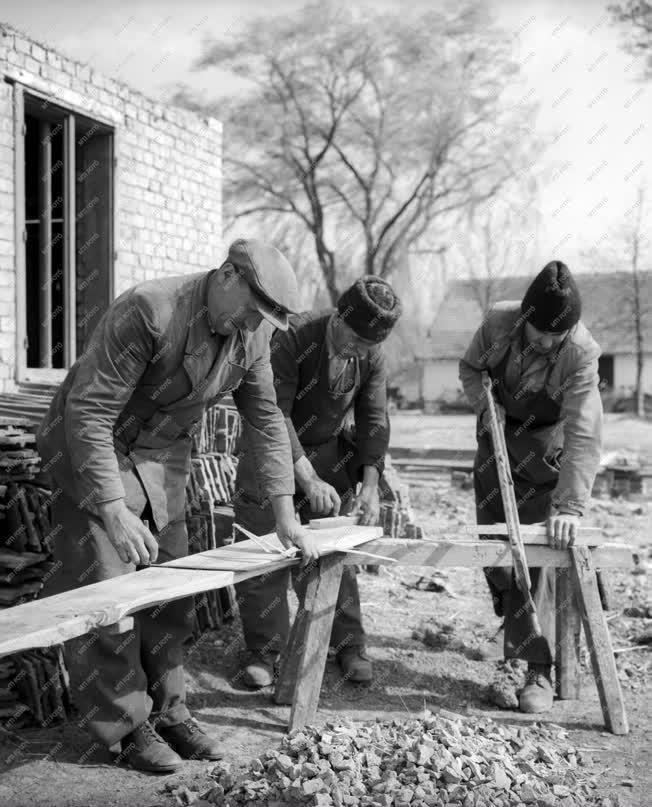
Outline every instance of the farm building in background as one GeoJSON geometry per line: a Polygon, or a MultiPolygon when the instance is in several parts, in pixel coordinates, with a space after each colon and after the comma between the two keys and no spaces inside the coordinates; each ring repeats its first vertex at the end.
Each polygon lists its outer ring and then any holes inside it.
{"type": "Polygon", "coordinates": [[[10,393],[19,388],[57,383],[82,350],[99,317],[113,298],[137,282],[166,275],[198,272],[214,266],[222,251],[221,124],[181,109],[161,105],[126,86],[0,23],[0,392],[10,393]]]}
{"type": "MultiPolygon", "coordinates": [[[[521,300],[532,277],[513,277],[490,281],[456,281],[450,285],[431,327],[427,348],[419,363],[422,371],[421,387],[424,407],[435,410],[442,402],[450,405],[463,398],[461,384],[458,378],[458,363],[480,323],[487,303],[502,300],[521,300]]],[[[582,298],[582,319],[602,349],[599,366],[604,396],[630,397],[633,393],[636,381],[636,347],[633,306],[632,274],[627,272],[578,274],[576,278],[582,298]]],[[[649,368],[652,357],[652,272],[640,274],[644,356],[643,384],[646,393],[652,393],[652,373],[649,368]]]]}

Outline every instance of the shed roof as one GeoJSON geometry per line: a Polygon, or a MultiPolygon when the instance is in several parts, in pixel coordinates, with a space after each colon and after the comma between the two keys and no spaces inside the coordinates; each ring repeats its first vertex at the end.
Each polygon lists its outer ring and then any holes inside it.
{"type": "MultiPolygon", "coordinates": [[[[635,353],[635,343],[633,305],[634,297],[632,273],[624,272],[574,274],[582,297],[583,320],[602,349],[603,353],[635,353]]],[[[431,359],[458,359],[465,351],[482,318],[482,309],[480,301],[488,298],[489,280],[459,280],[450,284],[430,329],[424,357],[431,359]]],[[[640,273],[640,280],[644,343],[648,352],[652,352],[652,272],[640,273]]],[[[493,280],[494,288],[490,296],[492,300],[521,300],[533,276],[520,276],[493,280]]]]}

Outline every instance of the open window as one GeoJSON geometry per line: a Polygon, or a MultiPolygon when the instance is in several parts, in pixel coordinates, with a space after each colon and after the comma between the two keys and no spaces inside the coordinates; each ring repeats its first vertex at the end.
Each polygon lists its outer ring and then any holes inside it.
{"type": "Polygon", "coordinates": [[[113,131],[110,127],[64,108],[16,83],[15,91],[17,301],[17,381],[22,382],[57,382],[84,349],[91,332],[113,296],[113,131]]]}

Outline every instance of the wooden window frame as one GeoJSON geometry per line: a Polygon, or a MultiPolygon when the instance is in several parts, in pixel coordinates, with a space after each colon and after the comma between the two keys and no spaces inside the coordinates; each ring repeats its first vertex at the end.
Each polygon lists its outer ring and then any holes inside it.
{"type": "MultiPolygon", "coordinates": [[[[59,104],[53,95],[40,91],[18,81],[13,81],[14,99],[14,126],[15,234],[16,330],[15,357],[15,379],[17,383],[60,383],[76,359],[76,306],[75,302],[76,254],[76,194],[71,190],[75,188],[75,143],[76,119],[84,120],[85,125],[97,126],[112,136],[111,175],[109,185],[108,266],[109,300],[115,299],[115,235],[117,231],[115,193],[116,162],[115,155],[116,134],[114,124],[68,104],[59,104]],[[45,108],[51,107],[56,115],[43,115],[44,120],[64,116],[64,152],[67,157],[65,161],[64,188],[65,219],[63,253],[64,281],[64,327],[65,343],[64,368],[27,367],[27,355],[26,280],[27,276],[26,255],[25,186],[25,118],[26,98],[28,107],[35,101],[43,101],[45,108]]],[[[47,256],[41,271],[46,271],[47,256]]]]}

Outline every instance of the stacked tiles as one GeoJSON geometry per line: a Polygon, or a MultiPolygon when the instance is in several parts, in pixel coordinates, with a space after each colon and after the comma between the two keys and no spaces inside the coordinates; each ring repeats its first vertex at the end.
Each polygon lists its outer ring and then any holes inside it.
{"type": "Polygon", "coordinates": [[[188,482],[187,497],[193,510],[198,510],[197,504],[205,498],[211,508],[230,503],[235,492],[235,482],[237,466],[237,459],[230,455],[211,452],[192,458],[191,474],[188,482]]]}
{"type": "Polygon", "coordinates": [[[234,407],[219,404],[207,409],[204,413],[200,427],[194,438],[193,453],[199,455],[215,453],[231,455],[235,453],[236,443],[240,433],[240,421],[238,413],[234,407]]]}
{"type": "MultiPolygon", "coordinates": [[[[222,546],[230,535],[233,518],[230,503],[235,492],[237,461],[233,455],[240,430],[240,423],[237,410],[223,405],[217,405],[207,410],[194,440],[191,470],[187,488],[186,520],[188,528],[190,553],[196,553],[222,546]]],[[[195,597],[194,624],[195,639],[205,630],[217,628],[226,620],[232,618],[235,607],[235,593],[232,587],[202,593],[195,597]]]]}
{"type": "Polygon", "coordinates": [[[423,531],[421,527],[414,523],[414,515],[410,505],[408,485],[400,482],[398,475],[387,457],[387,464],[379,482],[381,501],[379,525],[383,527],[384,535],[396,539],[423,539],[423,531]]]}
{"type": "MultiPolygon", "coordinates": [[[[54,570],[55,565],[51,556],[51,541],[53,537],[48,514],[51,493],[38,483],[39,458],[34,448],[35,439],[30,425],[23,421],[2,419],[0,423],[0,607],[9,607],[35,599],[54,570]]],[[[29,651],[0,659],[0,719],[11,725],[33,722],[45,726],[65,718],[70,708],[66,671],[59,647],[29,651]]]]}
{"type": "Polygon", "coordinates": [[[0,718],[6,728],[27,725],[34,722],[43,727],[65,720],[71,712],[68,677],[62,655],[60,646],[50,648],[28,651],[0,659],[0,718]]]}

